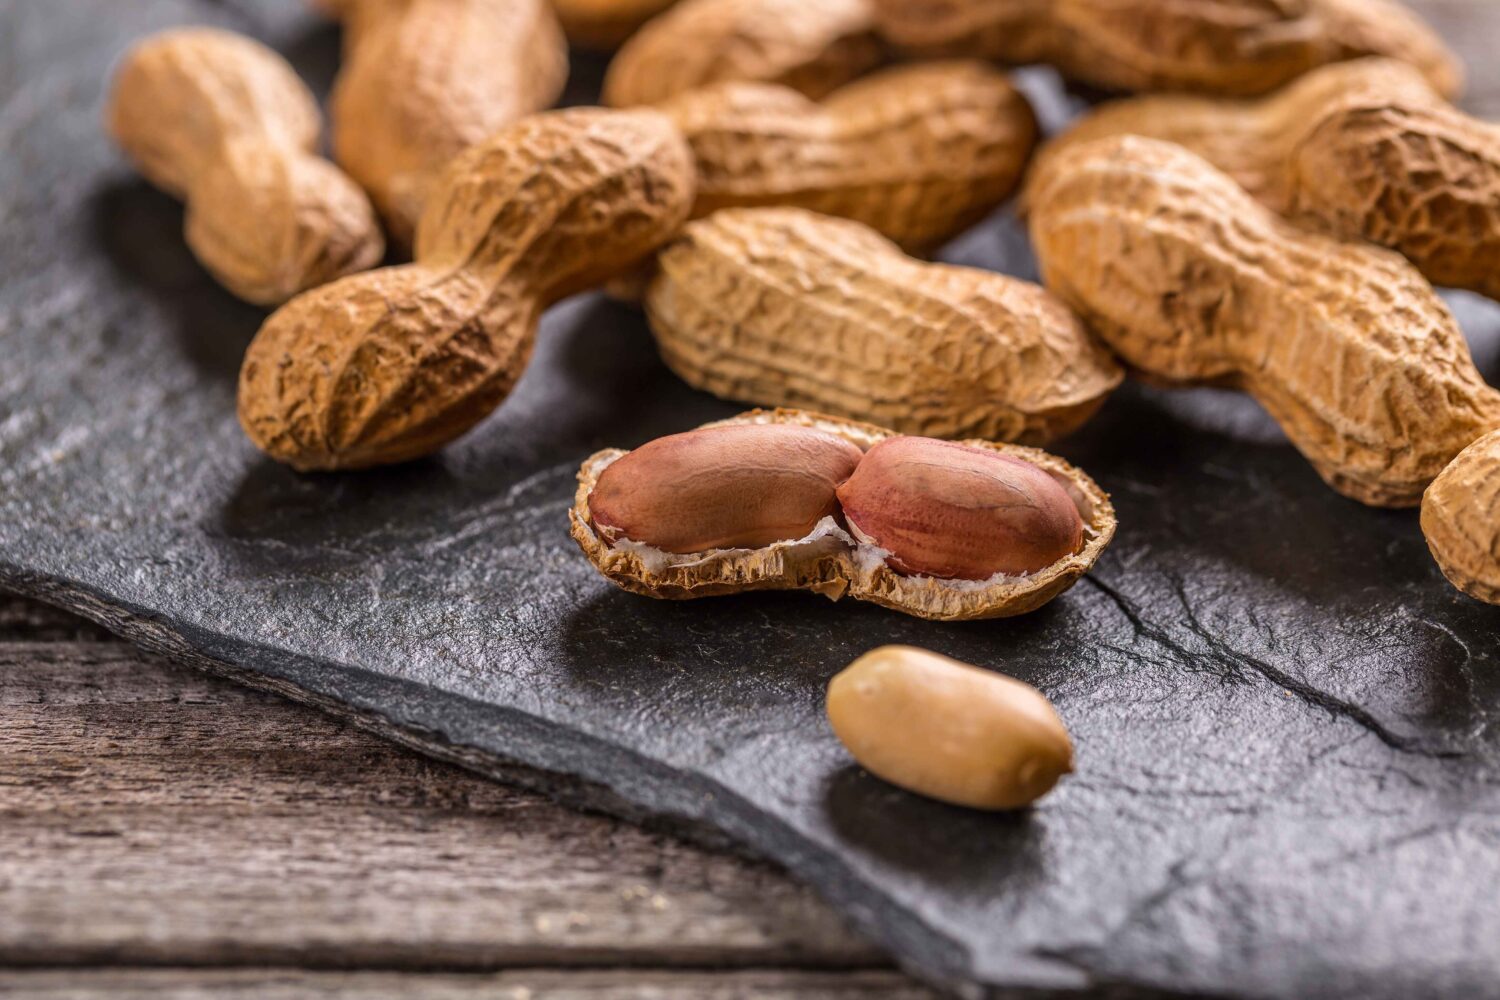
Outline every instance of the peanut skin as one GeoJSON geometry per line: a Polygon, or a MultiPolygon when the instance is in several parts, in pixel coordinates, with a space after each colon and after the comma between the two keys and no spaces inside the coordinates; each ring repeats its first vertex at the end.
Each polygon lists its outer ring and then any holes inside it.
{"type": "Polygon", "coordinates": [[[321,0],[321,4],[345,23],[345,59],[331,98],[335,160],[369,191],[396,245],[409,247],[430,186],[452,158],[515,119],[551,105],[562,92],[568,69],[566,46],[549,0],[321,0]]]}
{"type": "Polygon", "coordinates": [[[1500,428],[1471,444],[1428,488],[1422,502],[1421,523],[1431,552],[1446,576],[1459,590],[1480,601],[1500,605],[1500,428]]]}
{"type": "MultiPolygon", "coordinates": [[[[600,484],[619,464],[635,458],[637,453],[608,449],[590,456],[580,467],[575,502],[569,514],[570,534],[597,571],[624,590],[658,599],[683,600],[767,590],[807,590],[836,601],[848,597],[932,621],[966,621],[1007,617],[1034,611],[1068,589],[1093,565],[1116,533],[1116,517],[1107,495],[1082,471],[1039,449],[973,440],[968,446],[1040,470],[1055,482],[1086,527],[1082,546],[1036,573],[971,581],[901,573],[869,545],[860,544],[849,530],[807,533],[816,515],[826,511],[827,490],[843,473],[844,459],[865,461],[854,453],[830,446],[824,453],[840,466],[786,485],[787,471],[778,460],[759,466],[766,477],[782,477],[779,488],[758,484],[737,455],[720,448],[694,448],[718,464],[707,474],[690,461],[685,472],[658,472],[655,458],[624,467],[630,491],[614,486],[615,498],[601,495],[600,484]],[[629,532],[683,548],[726,540],[767,541],[766,545],[689,551],[671,556],[659,547],[625,544],[626,531],[600,520],[596,504],[603,500],[606,520],[630,521],[629,532]],[[740,527],[784,523],[776,530],[740,537],[740,527]],[[681,539],[670,538],[679,517],[695,525],[681,539]],[[695,497],[691,508],[683,512],[678,491],[695,497]],[[785,514],[788,498],[799,498],[794,517],[785,514]],[[736,480],[733,488],[718,488],[719,478],[736,480]],[[635,505],[621,514],[620,497],[635,505]],[[754,500],[748,508],[737,496],[754,500]]],[[[751,411],[701,429],[780,427],[832,436],[865,452],[896,436],[884,428],[802,410],[751,411]]]]}
{"type": "Polygon", "coordinates": [[[1070,432],[1087,420],[1122,379],[1121,370],[1064,305],[1037,286],[990,272],[914,261],[865,226],[796,209],[728,209],[691,224],[658,257],[658,272],[645,298],[648,318],[665,362],[689,384],[727,398],[762,404],[801,407],[881,423],[904,433],[1042,443],[1070,432]]]}
{"type": "Polygon", "coordinates": [[[1046,569],[1080,550],[1084,530],[1079,511],[1058,481],[1030,463],[982,449],[927,438],[894,437],[871,448],[848,481],[838,488],[838,499],[850,528],[858,537],[888,551],[887,563],[900,572],[944,579],[984,580],[997,575],[1022,576],[1046,569]]]}
{"type": "Polygon", "coordinates": [[[408,460],[434,451],[472,427],[504,399],[529,360],[538,319],[548,303],[595,285],[636,261],[679,227],[691,206],[693,170],[689,153],[669,119],[654,112],[615,112],[582,108],[529,116],[459,156],[435,187],[418,233],[415,264],[357,275],[299,297],[268,318],[247,352],[240,379],[239,418],[249,437],[270,456],[301,470],[355,468],[408,460]]]}
{"type": "Polygon", "coordinates": [[[1260,102],[1165,96],[1120,101],[1090,114],[1047,151],[1050,156],[1074,144],[1131,133],[1178,143],[1210,161],[1267,206],[1307,226],[1347,238],[1362,238],[1402,252],[1434,283],[1500,297],[1500,128],[1467,116],[1449,105],[1414,68],[1389,59],[1365,59],[1318,69],[1260,102]]]}
{"type": "Polygon", "coordinates": [[[1049,63],[1069,78],[1111,90],[1134,91],[1167,90],[1245,96],[1265,93],[1320,65],[1368,55],[1384,55],[1410,63],[1422,72],[1442,95],[1453,96],[1462,89],[1462,66],[1425,22],[1393,0],[1003,0],[872,0],[881,31],[894,46],[918,54],[991,58],[1010,64],[1049,63]]]}
{"type": "Polygon", "coordinates": [[[133,46],[120,65],[108,102],[105,125],[114,140],[153,185],[187,202],[185,239],[214,278],[239,297],[256,304],[276,305],[302,291],[378,264],[385,245],[368,198],[351,179],[315,154],[322,122],[312,94],[280,56],[256,41],[217,29],[195,28],[163,32],[133,46]]]}
{"type": "Polygon", "coordinates": [[[1180,146],[1129,136],[1082,144],[1041,162],[1030,193],[1032,235],[1047,287],[1071,305],[1127,364],[1165,383],[1214,383],[1242,387],[1260,401],[1328,483],[1346,496],[1375,506],[1412,506],[1456,454],[1500,421],[1500,394],[1482,382],[1454,318],[1423,277],[1400,255],[1366,244],[1297,229],[1249,197],[1233,180],[1180,146]]]}
{"type": "Polygon", "coordinates": [[[779,541],[802,538],[837,508],[835,490],[850,476],[864,453],[846,440],[818,430],[788,425],[742,425],[706,428],[657,439],[631,452],[604,469],[589,500],[596,529],[611,543],[623,538],[675,553],[696,553],[714,549],[761,548],[779,541]]]}
{"type": "Polygon", "coordinates": [[[818,104],[787,87],[768,83],[728,82],[680,95],[659,106],[680,126],[694,154],[699,176],[694,218],[728,207],[789,206],[860,221],[912,251],[939,244],[972,224],[1014,191],[1037,140],[1037,124],[1029,104],[1004,74],[973,62],[948,62],[893,68],[841,88],[818,104]]]}
{"type": "Polygon", "coordinates": [[[644,26],[619,51],[609,66],[603,85],[603,103],[616,107],[656,104],[678,94],[721,81],[741,80],[777,83],[817,99],[874,67],[884,57],[867,0],[684,0],[644,26]]]}
{"type": "Polygon", "coordinates": [[[1044,695],[1028,684],[915,647],[886,645],[864,654],[830,681],[825,708],[834,733],[858,763],[878,777],[915,793],[957,805],[986,810],[1022,809],[1049,792],[1073,767],[1073,749],[1065,726],[1044,695]]]}

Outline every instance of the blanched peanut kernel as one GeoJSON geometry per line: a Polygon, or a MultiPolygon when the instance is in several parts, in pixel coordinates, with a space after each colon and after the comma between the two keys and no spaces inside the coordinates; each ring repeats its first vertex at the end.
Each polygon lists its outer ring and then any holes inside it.
{"type": "Polygon", "coordinates": [[[912,792],[962,806],[991,810],[1021,808],[1048,793],[1063,775],[1072,771],[1072,746],[1065,727],[1047,699],[1032,686],[916,647],[884,646],[863,655],[830,681],[826,711],[834,732],[858,763],[875,775],[912,792]]]}

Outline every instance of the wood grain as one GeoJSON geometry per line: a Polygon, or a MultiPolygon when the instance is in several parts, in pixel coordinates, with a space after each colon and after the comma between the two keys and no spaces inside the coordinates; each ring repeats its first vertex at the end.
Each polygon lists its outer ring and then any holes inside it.
{"type": "Polygon", "coordinates": [[[571,972],[528,969],[494,975],[461,975],[434,973],[315,973],[298,970],[108,970],[0,973],[0,995],[42,998],[68,997],[72,1000],[185,1000],[254,998],[258,1000],[301,1000],[305,998],[359,998],[363,1000],[472,1000],[482,997],[498,1000],[614,1000],[623,996],[642,1000],[852,1000],[925,1000],[933,995],[895,973],[875,971],[840,973],[785,971],[678,972],[615,970],[571,972]]]}
{"type": "MultiPolygon", "coordinates": [[[[299,706],[160,661],[115,642],[0,641],[0,914],[0,965],[116,964],[485,969],[545,965],[866,967],[885,964],[877,952],[849,933],[822,903],[769,867],[709,852],[602,817],[582,815],[401,749],[299,706]]],[[[29,630],[50,615],[8,603],[5,619],[29,630]]]]}

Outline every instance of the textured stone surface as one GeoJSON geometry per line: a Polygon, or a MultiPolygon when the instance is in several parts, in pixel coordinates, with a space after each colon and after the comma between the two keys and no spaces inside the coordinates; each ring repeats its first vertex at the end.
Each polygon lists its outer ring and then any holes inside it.
{"type": "MultiPolygon", "coordinates": [[[[805,595],[759,595],[676,605],[630,597],[598,577],[565,535],[576,464],[600,446],[630,446],[735,410],[686,390],[662,368],[635,313],[591,297],[561,306],[545,322],[536,362],[500,413],[438,459],[367,474],[301,476],[258,458],[233,422],[237,360],[262,315],[218,290],[181,245],[181,211],[118,163],[99,132],[99,102],[106,65],[133,36],[164,25],[201,20],[251,30],[291,56],[323,90],[338,42],[291,3],[77,0],[0,8],[1,255],[0,322],[0,583],[80,609],[139,641],[305,699],[479,769],[543,784],[562,797],[726,837],[785,863],[911,965],[938,979],[1274,997],[1480,997],[1500,994],[1500,677],[1499,612],[1458,596],[1428,558],[1413,512],[1366,510],[1331,493],[1251,402],[1224,393],[1124,391],[1060,451],[1115,493],[1121,535],[1090,577],[1040,613],[1012,621],[947,626],[805,595]],[[1031,814],[973,815],[894,791],[850,765],[821,718],[822,685],[860,651],[896,640],[1001,668],[1047,691],[1074,732],[1080,770],[1031,814]]],[[[953,259],[1029,272],[1013,222],[995,219],[949,250],[953,259]]],[[[1500,376],[1500,311],[1467,296],[1457,300],[1484,373],[1500,376]]]]}

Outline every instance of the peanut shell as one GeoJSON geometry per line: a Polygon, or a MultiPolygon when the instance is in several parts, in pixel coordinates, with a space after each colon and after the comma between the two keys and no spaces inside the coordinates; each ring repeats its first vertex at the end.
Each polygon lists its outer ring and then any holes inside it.
{"type": "Polygon", "coordinates": [[[369,191],[395,243],[409,247],[431,184],[457,154],[519,117],[549,107],[561,94],[568,72],[566,44],[549,0],[324,0],[324,5],[345,23],[345,58],[331,98],[335,160],[369,191]]]}
{"type": "Polygon", "coordinates": [[[1012,64],[1048,63],[1071,79],[1113,90],[1136,91],[1166,90],[1247,96],[1265,93],[1320,65],[1370,55],[1390,56],[1419,68],[1439,92],[1452,97],[1462,89],[1463,71],[1460,62],[1420,18],[1393,0],[1015,0],[872,0],[881,32],[896,47],[925,56],[984,57],[1012,64]]]}
{"type": "Polygon", "coordinates": [[[1500,128],[1465,115],[1447,103],[1413,67],[1387,59],[1365,59],[1318,69],[1262,101],[1250,102],[1174,96],[1143,97],[1107,105],[1082,120],[1044,154],[1052,155],[1078,143],[1130,133],[1177,143],[1210,161],[1270,208],[1309,227],[1348,238],[1362,238],[1402,252],[1434,283],[1500,297],[1500,128]]]}
{"type": "Polygon", "coordinates": [[[1374,506],[1412,506],[1457,453],[1500,421],[1500,393],[1486,385],[1473,365],[1465,339],[1446,306],[1409,262],[1388,250],[1300,230],[1253,200],[1233,180],[1181,146],[1127,135],[1079,145],[1041,163],[1029,196],[1033,239],[1047,287],[1071,305],[1126,363],[1160,381],[1177,384],[1222,384],[1243,388],[1261,402],[1324,479],[1344,495],[1374,506]]]}
{"type": "Polygon", "coordinates": [[[883,49],[875,34],[869,0],[684,0],[646,24],[619,50],[608,68],[603,84],[603,103],[616,107],[655,104],[675,95],[721,81],[742,80],[781,84],[816,99],[876,66],[883,59],[883,49]]]}
{"type": "Polygon", "coordinates": [[[242,299],[262,305],[276,305],[305,290],[378,264],[385,245],[370,202],[354,181],[316,154],[322,122],[314,97],[282,57],[254,40],[213,28],[166,30],[137,44],[124,56],[109,97],[105,123],[113,139],[152,184],[187,203],[185,234],[190,248],[216,280],[242,299]]]}
{"type": "Polygon", "coordinates": [[[606,51],[615,49],[643,25],[673,5],[677,0],[551,0],[567,39],[573,45],[587,50],[606,51]]]}
{"type": "MultiPolygon", "coordinates": [[[[628,452],[612,449],[595,453],[580,467],[579,486],[570,516],[571,535],[599,572],[628,592],[663,599],[680,600],[761,590],[811,590],[836,601],[847,595],[921,618],[954,621],[1007,617],[1035,610],[1072,586],[1094,563],[1115,534],[1116,518],[1107,495],[1083,471],[1041,450],[975,440],[966,443],[1030,462],[1054,477],[1073,500],[1085,527],[1082,548],[1042,571],[1023,577],[999,577],[982,582],[902,575],[888,566],[874,547],[862,545],[829,518],[806,538],[756,549],[722,549],[689,555],[672,555],[646,546],[607,544],[595,530],[590,498],[602,472],[628,452]]],[[[746,424],[790,424],[835,434],[865,450],[894,435],[891,431],[871,425],[796,410],[754,411],[706,427],[746,424]]]]}
{"type": "Polygon", "coordinates": [[[239,418],[249,437],[270,456],[300,469],[357,468],[402,461],[433,452],[472,427],[504,399],[529,360],[539,317],[552,301],[591,287],[632,264],[679,228],[692,203],[693,168],[688,150],[669,120],[656,112],[580,108],[528,116],[459,156],[435,187],[418,233],[415,263],[357,275],[299,297],[268,318],[247,352],[240,379],[239,418]]]}
{"type": "Polygon", "coordinates": [[[1035,285],[986,271],[915,261],[865,226],[796,209],[728,209],[691,224],[658,255],[658,272],[645,298],[649,321],[666,364],[689,384],[723,397],[755,404],[803,407],[878,423],[908,434],[945,438],[971,437],[1041,444],[1069,433],[1088,419],[1123,378],[1120,368],[1062,303],[1035,285]]]}
{"type": "Polygon", "coordinates": [[[1446,576],[1457,588],[1475,599],[1492,604],[1500,604],[1500,428],[1468,446],[1428,488],[1422,502],[1421,524],[1431,552],[1446,576]]]}
{"type": "Polygon", "coordinates": [[[678,96],[659,106],[676,121],[693,151],[699,178],[694,218],[728,207],[781,206],[797,207],[862,222],[912,251],[935,246],[966,228],[1013,193],[1037,140],[1038,127],[1030,106],[1005,75],[976,62],[947,62],[892,68],[843,87],[818,104],[781,85],[737,81],[723,83],[678,96]]]}

